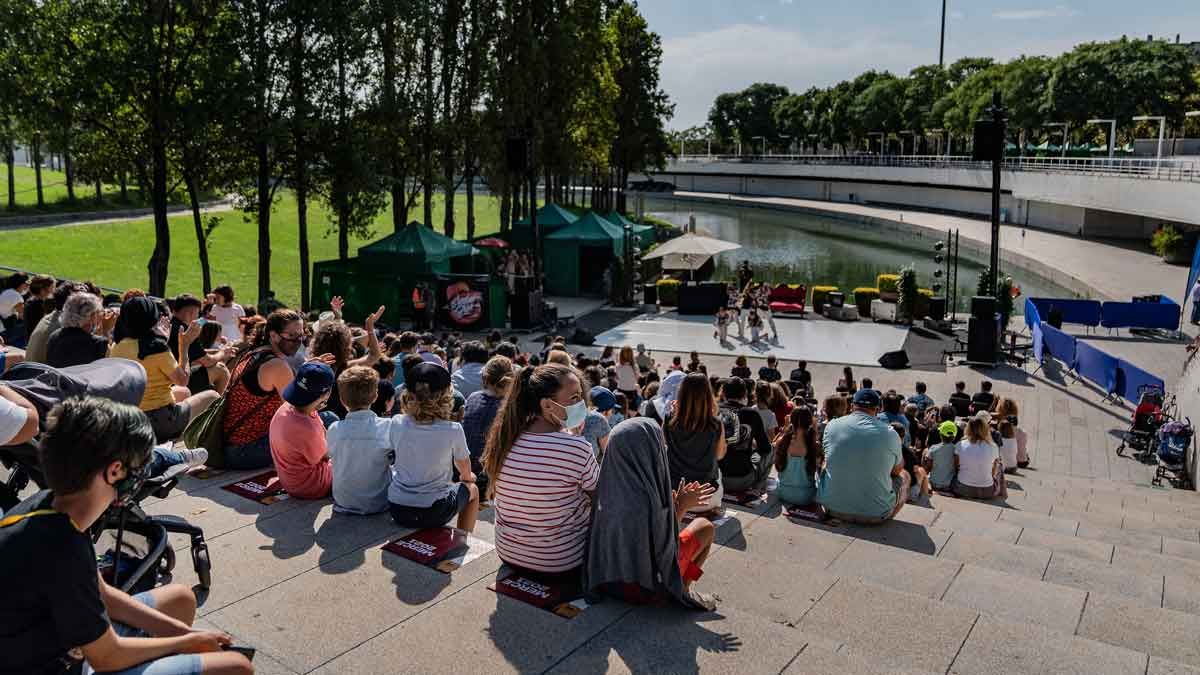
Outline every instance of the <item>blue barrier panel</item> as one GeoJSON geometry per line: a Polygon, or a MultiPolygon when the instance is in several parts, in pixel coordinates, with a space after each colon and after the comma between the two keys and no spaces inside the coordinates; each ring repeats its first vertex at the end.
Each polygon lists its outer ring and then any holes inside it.
{"type": "Polygon", "coordinates": [[[1165,391],[1165,385],[1162,379],[1146,371],[1123,359],[1118,359],[1118,380],[1116,393],[1127,401],[1137,402],[1138,398],[1138,388],[1146,385],[1154,385],[1165,391]]]}
{"type": "Polygon", "coordinates": [[[1178,328],[1181,310],[1180,306],[1169,298],[1163,297],[1158,303],[1142,302],[1103,302],[1101,325],[1107,328],[1126,328],[1165,329],[1172,330],[1178,328]]]}
{"type": "Polygon", "coordinates": [[[1101,314],[1101,302],[1093,300],[1042,298],[1028,298],[1038,310],[1040,317],[1044,320],[1048,319],[1052,308],[1061,310],[1063,322],[1092,326],[1100,326],[1101,314]]]}
{"type": "Polygon", "coordinates": [[[1042,320],[1036,305],[1029,297],[1025,300],[1024,317],[1026,325],[1032,331],[1042,320]]]}
{"type": "Polygon", "coordinates": [[[1051,356],[1063,363],[1069,369],[1075,369],[1077,339],[1044,322],[1041,325],[1043,334],[1044,348],[1050,352],[1051,356]]]}
{"type": "Polygon", "coordinates": [[[1118,359],[1086,343],[1077,341],[1076,350],[1076,365],[1075,369],[1077,373],[1102,388],[1105,392],[1110,394],[1116,391],[1117,381],[1118,359]]]}
{"type": "Polygon", "coordinates": [[[1044,347],[1044,328],[1045,324],[1042,321],[1032,327],[1032,351],[1035,360],[1039,365],[1043,363],[1044,347]]]}

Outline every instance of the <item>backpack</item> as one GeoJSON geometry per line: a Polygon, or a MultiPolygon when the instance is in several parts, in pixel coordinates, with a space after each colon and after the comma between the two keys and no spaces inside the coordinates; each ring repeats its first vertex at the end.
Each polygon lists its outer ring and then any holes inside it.
{"type": "Polygon", "coordinates": [[[723,428],[728,452],[750,454],[753,450],[753,437],[751,428],[739,420],[737,410],[721,406],[718,410],[717,416],[723,428]]]}

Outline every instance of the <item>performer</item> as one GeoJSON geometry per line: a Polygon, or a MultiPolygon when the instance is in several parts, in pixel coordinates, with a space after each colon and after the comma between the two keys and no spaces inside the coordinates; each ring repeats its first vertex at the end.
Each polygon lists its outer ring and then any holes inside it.
{"type": "Polygon", "coordinates": [[[718,338],[721,345],[727,344],[727,334],[730,317],[729,309],[725,307],[720,307],[717,311],[715,321],[716,330],[714,332],[714,338],[718,338]]]}
{"type": "Polygon", "coordinates": [[[738,286],[741,292],[745,292],[753,278],[753,272],[748,261],[749,260],[743,260],[739,267],[737,272],[738,286]]]}
{"type": "Polygon", "coordinates": [[[748,322],[750,326],[751,334],[751,345],[758,343],[761,337],[761,331],[763,326],[763,322],[762,318],[754,307],[749,308],[748,322]]]}

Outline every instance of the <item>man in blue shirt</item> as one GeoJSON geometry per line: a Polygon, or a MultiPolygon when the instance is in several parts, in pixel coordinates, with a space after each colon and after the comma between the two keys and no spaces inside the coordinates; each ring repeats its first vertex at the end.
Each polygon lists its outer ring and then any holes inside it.
{"type": "Polygon", "coordinates": [[[906,501],[911,480],[904,468],[899,438],[885,422],[877,418],[881,402],[878,391],[860,388],[853,398],[853,410],[850,414],[832,421],[826,426],[823,440],[826,462],[820,477],[817,500],[834,517],[844,521],[867,524],[878,524],[894,517],[906,501]]]}
{"type": "Polygon", "coordinates": [[[933,399],[927,395],[927,385],[923,382],[918,381],[915,384],[916,393],[912,396],[908,397],[907,402],[916,405],[918,409],[918,415],[923,416],[928,408],[934,405],[933,399]]]}

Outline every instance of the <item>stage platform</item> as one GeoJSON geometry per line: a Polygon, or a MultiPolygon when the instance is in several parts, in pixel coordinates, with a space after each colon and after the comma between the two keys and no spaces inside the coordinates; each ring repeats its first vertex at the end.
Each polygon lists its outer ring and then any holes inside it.
{"type": "Polygon", "coordinates": [[[779,333],[778,340],[750,344],[748,328],[744,339],[738,339],[736,325],[729,331],[728,342],[722,346],[713,336],[713,320],[709,317],[678,315],[674,311],[655,315],[641,314],[596,336],[596,344],[618,346],[644,344],[653,352],[686,353],[693,350],[703,354],[760,357],[771,354],[785,361],[804,360],[814,363],[838,363],[864,366],[877,365],[882,353],[902,349],[909,332],[908,327],[867,321],[845,322],[820,319],[776,318],[779,333]]]}

